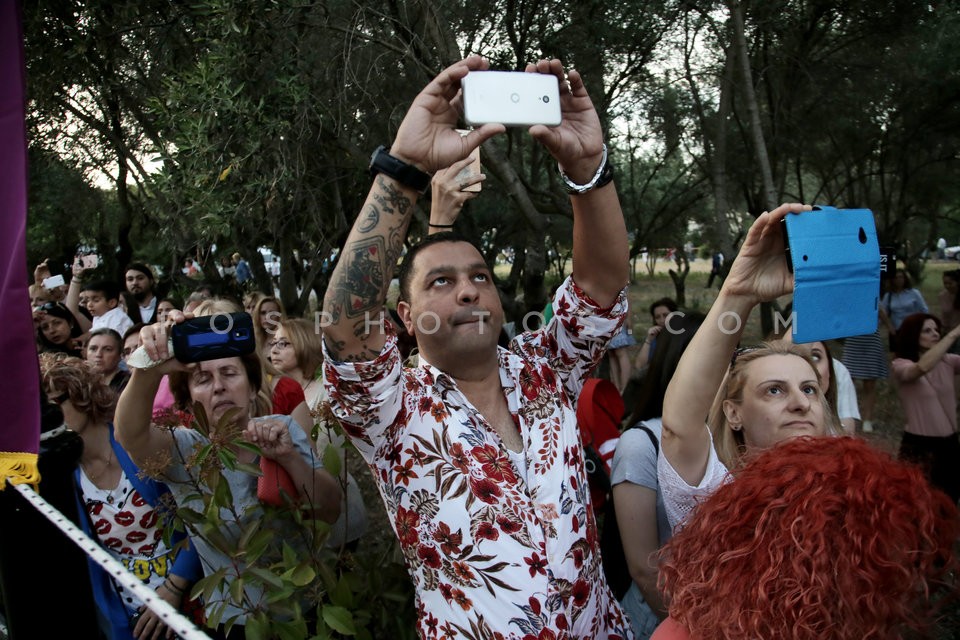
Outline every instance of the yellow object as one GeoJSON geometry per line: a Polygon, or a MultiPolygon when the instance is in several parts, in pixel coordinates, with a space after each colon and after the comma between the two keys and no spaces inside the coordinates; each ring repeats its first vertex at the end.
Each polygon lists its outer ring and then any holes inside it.
{"type": "Polygon", "coordinates": [[[7,483],[2,480],[7,480],[12,484],[21,484],[26,483],[30,484],[36,489],[40,480],[40,476],[37,465],[38,455],[33,453],[13,452],[0,452],[0,490],[5,489],[7,483]]]}

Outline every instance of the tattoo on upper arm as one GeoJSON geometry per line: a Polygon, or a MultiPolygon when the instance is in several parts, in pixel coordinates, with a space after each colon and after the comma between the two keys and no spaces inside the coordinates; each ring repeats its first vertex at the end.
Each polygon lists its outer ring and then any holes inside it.
{"type": "Polygon", "coordinates": [[[324,309],[329,315],[331,323],[339,325],[347,321],[358,319],[353,325],[353,335],[360,340],[360,353],[345,354],[344,349],[351,348],[344,342],[328,340],[327,347],[332,356],[342,361],[369,359],[376,356],[378,352],[362,348],[370,329],[366,321],[371,312],[379,311],[383,306],[389,281],[403,248],[403,243],[409,222],[409,214],[413,204],[410,198],[394,184],[377,175],[375,185],[353,229],[361,237],[348,242],[343,249],[325,298],[324,309]]]}
{"type": "Polygon", "coordinates": [[[375,236],[356,242],[345,248],[349,253],[345,255],[340,281],[336,284],[347,296],[345,312],[347,317],[356,317],[383,305],[382,294],[385,277],[385,259],[384,239],[380,236],[375,236]]]}

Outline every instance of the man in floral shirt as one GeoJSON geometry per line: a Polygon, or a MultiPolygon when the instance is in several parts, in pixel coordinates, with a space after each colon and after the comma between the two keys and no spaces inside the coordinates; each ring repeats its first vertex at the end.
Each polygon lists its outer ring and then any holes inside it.
{"type": "MultiPolygon", "coordinates": [[[[556,158],[572,196],[575,274],[559,288],[553,303],[555,315],[543,330],[519,335],[506,350],[496,347],[504,315],[490,271],[477,248],[450,232],[435,234],[407,254],[400,272],[399,318],[418,341],[420,365],[404,369],[392,330],[381,320],[386,294],[417,198],[429,184],[429,174],[466,156],[484,140],[505,130],[501,124],[485,124],[462,138],[456,131],[459,82],[470,71],[485,70],[487,61],[475,56],[447,68],[418,95],[405,117],[389,155],[378,149],[371,166],[378,174],[332,276],[323,307],[333,321],[325,330],[325,380],[333,410],[374,473],[416,589],[420,637],[479,639],[632,638],[629,624],[603,579],[575,411],[577,395],[625,316],[628,251],[625,226],[607,160],[600,122],[577,71],[565,75],[560,61],[541,61],[526,70],[555,75],[561,89],[562,122],[558,127],[532,126],[529,131],[556,158]]],[[[432,220],[434,227],[450,227],[449,220],[432,220]]]]}

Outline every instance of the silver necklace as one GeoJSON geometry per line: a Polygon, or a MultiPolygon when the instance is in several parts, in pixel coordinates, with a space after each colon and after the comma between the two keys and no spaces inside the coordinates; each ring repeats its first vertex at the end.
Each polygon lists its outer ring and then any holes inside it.
{"type": "Polygon", "coordinates": [[[112,465],[114,457],[114,452],[112,446],[110,446],[110,453],[107,461],[100,473],[95,476],[89,473],[87,465],[82,460],[81,462],[84,472],[87,477],[96,488],[107,493],[106,499],[107,503],[112,505],[115,501],[114,493],[120,485],[119,481],[117,486],[112,489],[102,489],[96,486],[95,482],[105,475],[109,470],[112,465]]]}

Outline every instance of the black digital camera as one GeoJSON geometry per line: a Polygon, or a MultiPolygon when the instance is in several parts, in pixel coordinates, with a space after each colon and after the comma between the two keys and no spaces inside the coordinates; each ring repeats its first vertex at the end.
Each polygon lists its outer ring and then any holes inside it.
{"type": "Polygon", "coordinates": [[[223,313],[195,318],[173,325],[171,333],[175,358],[181,362],[190,363],[230,357],[237,357],[251,353],[256,349],[255,335],[251,316],[244,312],[227,314],[223,313]]]}

